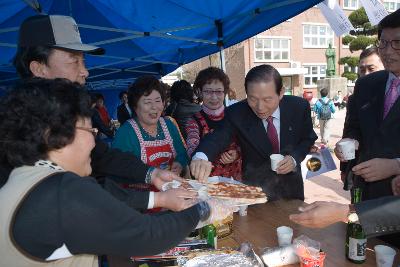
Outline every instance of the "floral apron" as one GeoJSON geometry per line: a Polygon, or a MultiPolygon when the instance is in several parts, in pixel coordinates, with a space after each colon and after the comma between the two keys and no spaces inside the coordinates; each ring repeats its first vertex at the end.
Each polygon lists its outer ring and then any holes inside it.
{"type": "MultiPolygon", "coordinates": [[[[139,141],[141,154],[140,157],[143,162],[148,165],[154,167],[162,169],[171,169],[172,164],[177,154],[174,148],[173,144],[173,140],[168,130],[165,120],[161,117],[159,120],[164,137],[164,140],[144,140],[140,127],[133,118],[128,120],[136,135],[139,141]]],[[[128,187],[138,190],[143,191],[153,191],[157,192],[159,191],[155,186],[148,184],[132,184],[128,187]]],[[[159,209],[151,209],[152,212],[161,210],[159,209]]]]}
{"type": "Polygon", "coordinates": [[[174,149],[173,142],[172,138],[168,130],[165,120],[161,117],[158,122],[160,122],[162,131],[164,135],[164,140],[156,140],[148,141],[144,140],[142,133],[138,124],[132,118],[129,122],[138,138],[140,146],[141,154],[141,159],[145,164],[162,169],[170,169],[173,162],[176,156],[176,150],[174,149]]]}

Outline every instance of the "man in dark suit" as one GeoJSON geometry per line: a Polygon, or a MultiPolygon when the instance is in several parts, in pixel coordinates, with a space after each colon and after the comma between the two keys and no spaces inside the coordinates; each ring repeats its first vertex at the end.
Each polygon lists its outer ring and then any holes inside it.
{"type": "Polygon", "coordinates": [[[391,196],[378,199],[366,201],[352,205],[330,202],[319,201],[299,208],[302,213],[289,215],[289,218],[296,223],[309,227],[316,228],[323,228],[340,221],[347,222],[350,214],[355,212],[359,220],[367,237],[386,235],[400,232],[400,213],[395,211],[400,211],[400,197],[391,196]]]}
{"type": "Polygon", "coordinates": [[[121,101],[121,103],[117,108],[117,118],[120,124],[121,125],[126,121],[132,117],[132,112],[128,105],[128,96],[126,91],[122,91],[121,93],[120,91],[119,97],[121,101]]]}
{"type": "MultiPolygon", "coordinates": [[[[363,200],[373,199],[393,194],[391,187],[391,182],[396,175],[400,175],[400,126],[399,122],[400,110],[400,102],[398,98],[400,90],[400,9],[387,16],[378,25],[378,41],[377,45],[381,59],[386,70],[373,73],[358,79],[355,87],[352,108],[348,115],[346,123],[347,131],[347,137],[355,140],[359,147],[358,151],[359,157],[358,164],[351,169],[355,175],[355,186],[363,189],[363,200]]],[[[343,156],[338,146],[334,151],[342,162],[343,156]]]]}
{"type": "Polygon", "coordinates": [[[293,96],[284,96],[281,76],[275,68],[269,65],[261,65],[251,69],[245,77],[245,88],[247,95],[247,100],[234,104],[227,109],[224,120],[223,125],[207,136],[201,141],[190,167],[192,173],[198,180],[205,180],[211,172],[211,162],[231,143],[233,136],[236,136],[243,155],[243,181],[247,184],[261,186],[271,201],[282,198],[291,198],[304,199],[304,189],[300,168],[300,164],[307,154],[317,138],[312,126],[309,103],[301,98],[293,96]],[[284,155],[284,159],[279,163],[276,172],[271,170],[270,155],[278,153],[284,155]]]}
{"type": "MultiPolygon", "coordinates": [[[[383,64],[379,56],[379,52],[377,47],[373,46],[362,51],[359,58],[358,71],[358,77],[360,78],[377,71],[384,70],[383,64]]],[[[357,157],[349,162],[341,162],[340,165],[341,174],[341,178],[344,183],[344,190],[350,190],[353,186],[353,174],[351,169],[356,163],[359,157],[355,156],[357,157]]],[[[348,98],[346,108],[346,116],[344,124],[342,138],[348,138],[349,118],[348,114],[352,113],[353,105],[353,99],[354,95],[350,95],[348,98]]]]}
{"type": "MultiPolygon", "coordinates": [[[[351,168],[355,175],[354,186],[362,189],[362,200],[368,200],[393,195],[392,187],[400,178],[400,104],[399,96],[400,92],[400,9],[381,20],[378,26],[378,40],[377,45],[381,59],[386,70],[373,73],[359,79],[355,86],[352,110],[348,115],[348,137],[355,140],[358,147],[358,164],[351,168]]],[[[400,246],[400,234],[387,236],[384,240],[396,246],[400,246]]],[[[335,150],[338,160],[344,161],[343,156],[338,146],[335,150]]]]}

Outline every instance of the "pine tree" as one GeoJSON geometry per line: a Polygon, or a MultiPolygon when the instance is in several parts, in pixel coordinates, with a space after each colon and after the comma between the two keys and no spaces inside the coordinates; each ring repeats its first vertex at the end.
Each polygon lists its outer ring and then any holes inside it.
{"type": "MultiPolygon", "coordinates": [[[[349,48],[352,53],[355,51],[363,50],[372,45],[374,45],[377,39],[376,35],[377,33],[377,26],[372,26],[369,20],[364,8],[363,7],[359,9],[354,11],[349,15],[349,19],[353,26],[354,26],[355,30],[350,32],[350,35],[344,36],[342,39],[342,44],[349,45],[349,48]]],[[[353,69],[357,66],[359,61],[359,57],[350,57],[346,57],[340,58],[339,63],[341,65],[347,65],[353,69]]],[[[357,73],[346,71],[341,75],[354,82],[357,78],[357,73]]]]}

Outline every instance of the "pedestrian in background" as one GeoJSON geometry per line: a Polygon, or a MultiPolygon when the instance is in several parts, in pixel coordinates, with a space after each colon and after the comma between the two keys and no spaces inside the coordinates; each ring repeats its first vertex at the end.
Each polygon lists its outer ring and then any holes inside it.
{"type": "Polygon", "coordinates": [[[335,112],[335,107],[333,102],[328,96],[328,89],[324,88],[320,90],[321,98],[317,101],[316,102],[314,106],[315,113],[316,113],[319,120],[320,125],[320,129],[321,143],[328,146],[330,135],[330,126],[333,112],[334,114],[335,112]]]}

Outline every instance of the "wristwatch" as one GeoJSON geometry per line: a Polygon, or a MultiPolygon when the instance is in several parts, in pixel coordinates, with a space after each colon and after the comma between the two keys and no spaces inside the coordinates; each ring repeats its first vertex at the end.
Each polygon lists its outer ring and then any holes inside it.
{"type": "Polygon", "coordinates": [[[354,223],[354,222],[358,222],[359,220],[358,216],[356,212],[355,207],[353,204],[349,204],[349,210],[348,217],[348,221],[354,223]]]}

